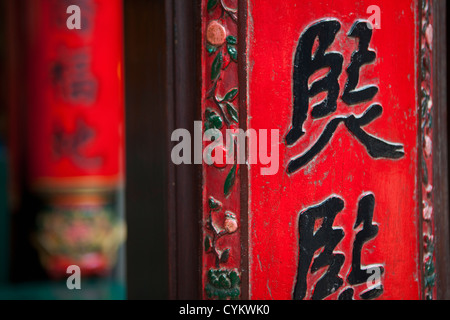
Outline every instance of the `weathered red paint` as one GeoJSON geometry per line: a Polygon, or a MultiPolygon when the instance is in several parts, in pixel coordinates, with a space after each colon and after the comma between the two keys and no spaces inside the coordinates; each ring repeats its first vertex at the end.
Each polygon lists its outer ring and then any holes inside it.
{"type": "MultiPolygon", "coordinates": [[[[249,298],[254,299],[292,299],[297,272],[299,231],[298,226],[299,214],[309,207],[317,205],[332,195],[342,197],[346,206],[337,216],[333,226],[343,228],[345,235],[334,251],[345,254],[345,261],[339,273],[345,284],[327,298],[334,299],[349,286],[346,279],[350,271],[353,243],[356,234],[360,229],[354,230],[358,201],[363,194],[371,191],[376,198],[373,222],[379,226],[378,235],[363,246],[362,265],[381,264],[386,268],[381,280],[385,290],[379,299],[416,299],[422,296],[419,248],[423,243],[419,236],[418,125],[418,32],[418,1],[401,0],[357,1],[276,1],[248,0],[247,38],[248,85],[248,127],[255,129],[280,129],[280,171],[272,176],[261,176],[259,164],[249,166],[249,298]],[[367,7],[374,4],[381,8],[381,29],[375,29],[369,48],[376,52],[376,61],[361,68],[359,87],[370,84],[378,86],[379,92],[371,101],[349,107],[339,98],[336,112],[324,118],[312,120],[310,115],[305,123],[306,134],[295,145],[287,147],[283,141],[290,127],[293,108],[292,74],[295,51],[300,36],[308,26],[321,19],[330,18],[338,19],[342,26],[330,50],[342,52],[344,59],[343,69],[339,79],[341,97],[347,77],[346,70],[358,41],[346,36],[356,19],[368,19],[367,7]],[[286,170],[288,161],[311,146],[323,130],[326,123],[337,115],[362,114],[372,103],[380,103],[384,109],[382,115],[364,128],[367,132],[387,141],[404,144],[405,156],[397,160],[372,158],[365,148],[341,125],[327,146],[312,162],[294,174],[287,174],[286,170]]],[[[308,292],[306,298],[310,298],[315,284],[328,267],[324,267],[314,274],[308,272],[308,292]]],[[[355,298],[368,287],[364,284],[354,286],[355,298]]]]}

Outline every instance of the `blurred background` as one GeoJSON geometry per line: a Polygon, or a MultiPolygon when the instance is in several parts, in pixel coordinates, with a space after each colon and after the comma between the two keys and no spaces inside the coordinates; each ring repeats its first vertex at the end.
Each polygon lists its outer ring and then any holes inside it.
{"type": "Polygon", "coordinates": [[[0,299],[168,299],[167,200],[167,113],[165,107],[166,88],[167,4],[162,0],[0,0],[0,299]],[[66,284],[70,264],[80,266],[82,290],[68,290],[66,284]],[[68,28],[67,21],[74,12],[68,13],[67,8],[74,3],[81,9],[81,30],[68,28]]]}

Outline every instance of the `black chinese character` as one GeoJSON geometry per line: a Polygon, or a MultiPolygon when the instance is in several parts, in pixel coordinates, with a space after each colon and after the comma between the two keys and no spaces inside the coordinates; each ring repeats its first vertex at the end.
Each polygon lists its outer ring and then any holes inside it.
{"type": "Polygon", "coordinates": [[[340,123],[344,123],[347,129],[363,144],[370,156],[374,158],[382,158],[397,159],[404,156],[403,146],[399,144],[391,144],[366,133],[361,127],[362,127],[370,123],[382,114],[382,106],[377,104],[371,106],[363,115],[357,118],[353,115],[345,117],[337,117],[333,119],[326,125],[325,129],[315,144],[307,151],[298,157],[289,161],[287,169],[288,173],[294,173],[313,159],[318,153],[324,149],[326,145],[331,139],[337,128],[340,123]]]}
{"type": "MultiPolygon", "coordinates": [[[[295,299],[304,299],[307,292],[307,277],[310,267],[312,273],[317,272],[321,267],[329,266],[328,270],[318,281],[313,290],[312,299],[323,299],[335,292],[345,283],[339,274],[346,257],[339,253],[332,253],[344,236],[344,231],[340,228],[332,228],[336,215],[344,209],[344,201],[338,197],[330,197],[324,202],[301,213],[299,219],[299,256],[297,276],[293,297],[295,299]],[[323,248],[322,252],[313,260],[315,252],[323,248]],[[315,230],[318,222],[321,226],[315,230]]],[[[361,299],[374,299],[380,296],[384,291],[382,284],[377,282],[385,269],[380,265],[370,265],[365,267],[361,267],[361,256],[363,245],[370,240],[375,238],[378,233],[378,226],[373,223],[373,218],[375,203],[375,196],[370,193],[362,197],[358,203],[358,211],[356,221],[353,229],[357,229],[363,223],[362,229],[356,235],[353,245],[351,270],[347,278],[348,284],[352,286],[367,284],[373,277],[376,283],[360,294],[361,299]],[[379,272],[374,276],[371,271],[379,272]]],[[[353,300],[354,288],[348,286],[338,296],[338,300],[353,300]]]]}
{"type": "Polygon", "coordinates": [[[369,86],[355,91],[356,86],[358,85],[360,73],[360,68],[365,64],[372,63],[376,60],[376,55],[375,51],[369,51],[368,49],[372,36],[372,29],[369,28],[367,22],[363,21],[357,21],[353,26],[349,33],[349,37],[359,38],[359,43],[358,50],[352,54],[351,61],[347,69],[348,79],[344,89],[342,99],[346,104],[351,105],[371,100],[377,93],[379,89],[375,86],[369,86]]]}
{"type": "Polygon", "coordinates": [[[72,52],[65,48],[61,52],[59,60],[56,62],[51,70],[53,82],[53,84],[59,96],[61,96],[64,100],[73,104],[92,104],[97,97],[98,83],[91,71],[91,58],[89,54],[83,50],[72,52]]]}
{"type": "MultiPolygon", "coordinates": [[[[384,268],[379,265],[373,265],[362,268],[361,265],[361,256],[363,245],[370,240],[376,237],[378,233],[378,226],[372,223],[373,222],[373,218],[375,203],[375,198],[373,194],[368,194],[359,201],[357,219],[353,228],[354,230],[363,223],[363,229],[357,233],[353,244],[352,261],[352,266],[351,271],[347,278],[348,283],[352,285],[367,283],[369,279],[372,275],[370,270],[376,268],[379,270],[379,276],[384,272],[384,268]]],[[[383,287],[381,284],[373,288],[371,288],[361,294],[361,298],[366,299],[374,299],[383,293],[383,287]]]]}
{"type": "Polygon", "coordinates": [[[95,136],[94,130],[88,126],[82,120],[78,120],[76,125],[75,132],[71,133],[66,132],[60,125],[56,126],[54,132],[53,142],[54,154],[58,161],[64,157],[70,158],[77,166],[85,168],[96,168],[102,165],[102,159],[99,157],[87,157],[82,154],[83,149],[95,136]]]}
{"type": "MultiPolygon", "coordinates": [[[[294,65],[293,80],[294,85],[293,94],[294,101],[292,123],[292,127],[286,137],[286,143],[291,146],[304,134],[303,125],[307,117],[309,105],[309,99],[321,92],[328,91],[328,95],[324,101],[314,106],[311,112],[312,118],[318,118],[326,116],[336,111],[337,98],[339,94],[338,78],[342,70],[343,58],[338,52],[324,53],[332,44],[340,27],[340,23],[335,20],[326,20],[317,23],[308,28],[300,38],[296,53],[294,65]],[[324,68],[330,68],[329,72],[323,79],[315,81],[309,90],[308,80],[315,72],[324,68]],[[317,37],[319,42],[316,52],[312,57],[312,50],[317,37]]],[[[324,130],[314,145],[304,153],[291,159],[288,165],[287,173],[294,173],[308,163],[320,153],[331,139],[340,123],[344,123],[346,127],[364,146],[370,155],[375,158],[397,159],[404,156],[403,145],[390,143],[368,134],[361,128],[381,116],[383,108],[378,104],[372,104],[360,118],[353,115],[335,117],[328,122],[324,130]]],[[[359,81],[360,69],[363,65],[374,62],[376,58],[376,53],[368,49],[372,36],[372,31],[364,21],[356,21],[348,35],[359,39],[358,49],[352,55],[351,62],[347,68],[348,78],[342,98],[346,104],[352,105],[373,99],[379,89],[375,86],[367,86],[356,90],[359,81]]]]}
{"type": "Polygon", "coordinates": [[[296,52],[294,65],[293,86],[294,110],[292,122],[292,127],[286,138],[287,145],[292,145],[305,133],[302,128],[307,116],[309,105],[309,98],[327,90],[328,96],[324,101],[314,106],[311,113],[314,118],[318,118],[326,116],[335,111],[337,107],[337,100],[340,90],[338,78],[342,70],[343,56],[338,52],[324,53],[333,42],[337,33],[340,29],[341,25],[337,20],[325,20],[317,23],[308,28],[300,38],[296,52]],[[315,81],[312,85],[310,90],[308,86],[308,80],[315,72],[324,68],[330,68],[329,72],[322,80],[315,81]],[[314,43],[318,36],[319,44],[314,56],[312,54],[314,43]]]}
{"type": "Polygon", "coordinates": [[[307,289],[307,282],[306,280],[310,265],[316,250],[323,248],[323,250],[314,261],[311,267],[311,272],[315,272],[325,266],[329,266],[327,271],[316,284],[312,298],[314,300],[322,299],[333,293],[343,284],[343,280],[338,274],[344,262],[345,258],[343,254],[333,254],[333,250],[344,237],[344,233],[343,229],[333,228],[333,224],[336,216],[344,207],[344,201],[337,197],[332,197],[317,206],[308,209],[299,216],[299,261],[298,266],[297,279],[294,290],[294,299],[304,299],[307,289]],[[320,227],[316,232],[314,229],[316,221],[323,219],[320,227]]]}

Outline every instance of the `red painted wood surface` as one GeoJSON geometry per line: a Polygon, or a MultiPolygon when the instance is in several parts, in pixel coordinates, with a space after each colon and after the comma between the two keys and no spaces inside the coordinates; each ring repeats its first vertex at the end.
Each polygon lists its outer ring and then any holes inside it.
{"type": "MultiPolygon", "coordinates": [[[[344,254],[345,260],[339,273],[344,284],[326,298],[336,299],[346,288],[353,287],[355,300],[368,288],[366,284],[350,286],[346,278],[351,270],[353,242],[361,227],[355,228],[358,202],[362,196],[372,192],[375,198],[373,221],[379,228],[378,234],[363,245],[361,266],[380,264],[385,268],[381,280],[384,290],[379,299],[421,299],[421,285],[419,221],[418,140],[418,101],[419,13],[418,2],[406,0],[354,1],[284,1],[270,2],[259,0],[249,0],[247,28],[248,94],[248,127],[255,129],[279,129],[281,134],[279,155],[280,169],[276,175],[266,176],[260,175],[261,164],[249,166],[249,295],[251,299],[292,299],[299,260],[299,216],[309,208],[317,205],[334,195],[344,200],[344,209],[337,214],[333,227],[343,229],[345,235],[332,252],[344,254]],[[291,126],[293,110],[293,62],[299,38],[306,29],[317,21],[331,18],[340,21],[341,28],[328,51],[340,52],[344,56],[343,68],[339,78],[340,92],[335,112],[321,119],[311,119],[311,104],[325,98],[324,93],[312,98],[304,128],[306,132],[294,145],[287,146],[284,140],[291,126]],[[362,115],[372,103],[379,103],[383,108],[383,115],[363,127],[366,132],[385,141],[403,145],[405,154],[399,159],[374,159],[342,123],[326,146],[307,166],[290,175],[286,171],[289,160],[309,149],[323,131],[326,124],[336,116],[362,115]],[[368,49],[376,51],[376,61],[360,68],[359,88],[368,85],[375,85],[380,89],[372,100],[352,106],[345,105],[341,98],[347,78],[346,69],[358,44],[356,39],[346,36],[357,19],[367,20],[370,16],[366,8],[375,3],[381,10],[381,29],[375,29],[368,49]]],[[[325,266],[314,273],[308,270],[306,299],[311,298],[318,280],[329,267],[325,266]]],[[[313,75],[314,81],[324,76],[323,72],[313,75]]]]}

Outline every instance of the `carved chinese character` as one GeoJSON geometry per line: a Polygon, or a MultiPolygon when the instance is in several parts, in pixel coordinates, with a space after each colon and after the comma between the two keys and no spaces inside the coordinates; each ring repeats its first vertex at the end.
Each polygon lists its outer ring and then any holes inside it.
{"type": "Polygon", "coordinates": [[[338,274],[344,262],[345,258],[343,254],[334,254],[333,251],[338,243],[344,238],[344,233],[343,229],[333,228],[334,219],[337,215],[344,207],[344,201],[337,197],[332,197],[317,206],[308,209],[300,215],[299,222],[299,258],[297,278],[294,290],[294,299],[304,299],[307,289],[307,276],[315,251],[323,247],[324,249],[314,261],[311,267],[311,272],[315,272],[325,266],[330,266],[324,275],[317,283],[315,287],[312,299],[322,299],[334,292],[343,285],[343,280],[338,274]],[[320,228],[316,231],[314,230],[316,222],[322,220],[320,228]]]}
{"type": "MultiPolygon", "coordinates": [[[[299,215],[299,258],[297,276],[293,299],[304,299],[308,290],[307,276],[310,269],[312,274],[324,267],[328,266],[327,272],[317,281],[312,294],[312,300],[323,299],[335,292],[344,284],[344,280],[339,274],[346,258],[343,254],[332,252],[344,237],[344,232],[342,228],[334,228],[333,224],[337,215],[344,209],[344,201],[338,197],[330,197],[319,205],[309,208],[299,215]],[[318,256],[314,258],[314,253],[320,249],[323,249],[318,256]]],[[[353,245],[351,269],[347,277],[347,283],[352,286],[371,283],[372,278],[376,278],[375,284],[360,294],[361,299],[373,299],[379,297],[384,291],[383,287],[379,281],[384,269],[379,263],[362,267],[361,262],[361,256],[363,245],[370,240],[375,238],[378,233],[378,226],[373,223],[373,218],[375,203],[375,197],[372,193],[364,195],[359,201],[357,217],[353,229],[357,229],[363,223],[362,229],[356,235],[353,245]],[[377,273],[374,277],[373,272],[377,273]]],[[[338,300],[352,300],[354,293],[354,288],[350,287],[343,290],[339,295],[338,300]]]]}
{"type": "MultiPolygon", "coordinates": [[[[313,25],[306,30],[300,38],[295,57],[293,77],[293,107],[292,126],[286,137],[286,144],[292,145],[305,134],[303,126],[308,114],[310,98],[322,92],[328,92],[327,97],[321,102],[313,106],[311,113],[312,118],[322,118],[335,112],[340,88],[339,87],[338,78],[341,74],[343,61],[342,55],[336,52],[324,53],[332,44],[341,25],[337,20],[324,20],[313,25]],[[308,82],[313,74],[323,68],[331,69],[324,78],[315,81],[309,89],[308,82]],[[317,38],[318,46],[313,56],[312,49],[317,38]]],[[[337,116],[327,122],[324,130],[312,147],[308,150],[290,160],[287,171],[293,174],[308,163],[320,153],[330,141],[339,125],[343,123],[356,139],[360,141],[372,158],[398,159],[404,156],[403,145],[390,143],[371,135],[364,131],[362,127],[368,125],[382,114],[383,109],[380,104],[373,104],[360,116],[351,115],[337,116]]],[[[349,33],[349,37],[358,38],[359,42],[358,49],[352,54],[351,61],[347,69],[348,78],[343,92],[342,99],[348,106],[372,100],[379,90],[376,86],[367,86],[363,88],[357,89],[360,75],[360,68],[364,65],[375,61],[376,55],[374,51],[369,50],[369,46],[372,36],[372,29],[368,28],[367,22],[357,20],[349,33]]]]}

